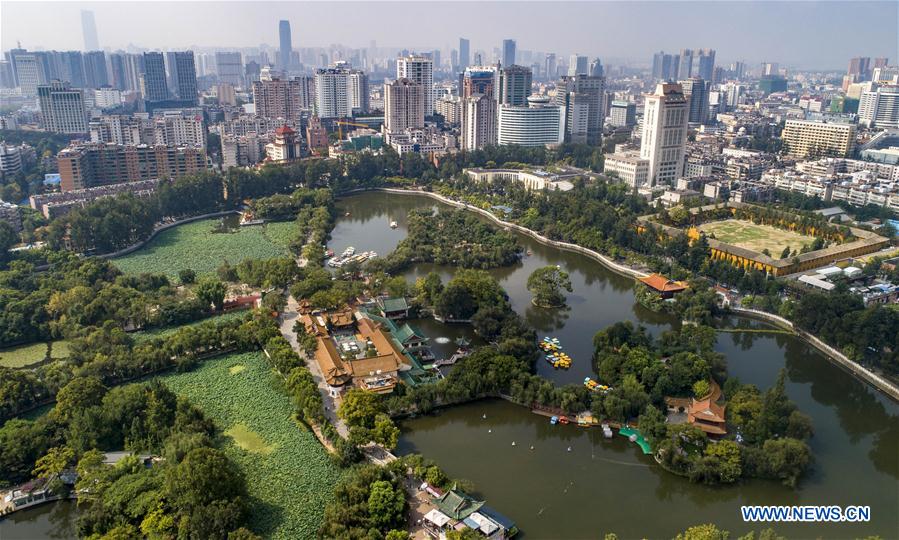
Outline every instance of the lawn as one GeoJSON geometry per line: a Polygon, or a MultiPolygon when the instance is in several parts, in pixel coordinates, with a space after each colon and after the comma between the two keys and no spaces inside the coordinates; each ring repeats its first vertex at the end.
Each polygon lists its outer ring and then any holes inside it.
{"type": "Polygon", "coordinates": [[[39,363],[47,358],[48,351],[48,347],[47,343],[42,342],[40,343],[34,343],[0,350],[0,366],[10,368],[21,368],[39,363]]]}
{"type": "Polygon", "coordinates": [[[715,221],[702,224],[699,229],[709,235],[713,234],[717,240],[760,253],[767,248],[773,258],[779,258],[785,247],[789,246],[791,250],[799,251],[805,244],[810,244],[814,241],[813,237],[808,236],[766,225],[759,225],[743,220],[728,219],[723,221],[715,221]]]}
{"type": "Polygon", "coordinates": [[[162,378],[174,391],[188,398],[214,420],[223,433],[224,451],[238,464],[245,474],[252,502],[250,526],[265,538],[314,538],[322,520],[324,506],[330,501],[333,486],[340,473],[314,435],[293,420],[293,408],[288,398],[274,387],[279,382],[261,352],[229,355],[206,361],[194,371],[166,375],[162,378]]]}
{"type": "Polygon", "coordinates": [[[219,219],[207,219],[181,225],[162,232],[142,248],[130,254],[112,260],[123,272],[133,274],[147,272],[164,274],[175,279],[181,269],[191,268],[199,275],[212,273],[226,260],[233,266],[246,259],[265,259],[290,255],[288,245],[297,228],[295,222],[275,222],[260,226],[241,227],[232,232],[214,232],[219,225],[219,219]]]}

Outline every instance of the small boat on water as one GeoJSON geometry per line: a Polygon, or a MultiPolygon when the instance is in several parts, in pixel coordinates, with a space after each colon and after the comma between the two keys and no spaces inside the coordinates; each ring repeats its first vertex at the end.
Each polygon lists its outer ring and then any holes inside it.
{"type": "Polygon", "coordinates": [[[390,223],[390,227],[391,229],[395,229],[399,226],[398,225],[396,221],[391,221],[390,223]]]}

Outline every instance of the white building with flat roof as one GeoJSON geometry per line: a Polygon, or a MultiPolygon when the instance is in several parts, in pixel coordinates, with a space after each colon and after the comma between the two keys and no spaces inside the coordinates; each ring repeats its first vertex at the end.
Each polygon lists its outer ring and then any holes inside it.
{"type": "Polygon", "coordinates": [[[670,83],[659,83],[654,93],[645,95],[645,103],[640,155],[650,163],[649,185],[672,184],[682,174],[688,127],[689,105],[680,84],[670,83]]]}
{"type": "Polygon", "coordinates": [[[565,120],[563,108],[557,106],[549,105],[549,97],[533,97],[528,99],[529,106],[501,105],[498,112],[498,145],[543,146],[552,146],[560,144],[564,141],[565,120]]]}
{"type": "Polygon", "coordinates": [[[649,185],[650,163],[648,159],[641,157],[639,152],[633,151],[628,152],[614,153],[605,156],[604,169],[604,174],[616,173],[618,178],[625,183],[632,187],[643,187],[649,185]]]}

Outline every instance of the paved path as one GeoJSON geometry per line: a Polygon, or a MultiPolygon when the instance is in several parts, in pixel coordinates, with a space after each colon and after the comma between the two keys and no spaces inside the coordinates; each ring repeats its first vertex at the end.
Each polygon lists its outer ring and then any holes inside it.
{"type": "MultiPolygon", "coordinates": [[[[330,395],[329,388],[320,370],[317,362],[313,360],[307,360],[307,366],[317,385],[321,394],[325,408],[326,417],[336,428],[341,437],[348,438],[349,431],[345,423],[337,417],[336,412],[340,400],[334,398],[330,395]]],[[[281,323],[280,328],[282,335],[286,338],[297,353],[303,358],[307,358],[305,351],[301,350],[298,344],[296,336],[293,330],[294,325],[299,318],[297,300],[290,294],[284,311],[281,315],[281,323]]]]}

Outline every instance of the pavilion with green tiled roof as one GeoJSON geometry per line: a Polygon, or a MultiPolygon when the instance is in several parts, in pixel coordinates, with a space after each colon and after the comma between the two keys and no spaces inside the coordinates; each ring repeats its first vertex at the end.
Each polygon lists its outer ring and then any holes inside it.
{"type": "Polygon", "coordinates": [[[456,520],[463,520],[471,514],[479,510],[485,503],[485,501],[478,501],[464,493],[454,488],[433,499],[434,503],[442,513],[456,520]]]}

